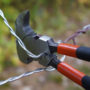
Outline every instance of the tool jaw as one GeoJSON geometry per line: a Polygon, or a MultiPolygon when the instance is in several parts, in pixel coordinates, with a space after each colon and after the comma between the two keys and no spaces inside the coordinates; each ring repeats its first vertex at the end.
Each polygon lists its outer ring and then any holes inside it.
{"type": "Polygon", "coordinates": [[[16,33],[24,43],[27,49],[31,52],[36,55],[41,54],[42,54],[41,57],[40,57],[36,59],[29,56],[27,54],[19,44],[17,40],[16,39],[17,52],[19,57],[21,61],[27,64],[33,61],[33,60],[38,61],[39,61],[40,64],[46,66],[48,65],[52,58],[54,54],[51,53],[50,49],[49,44],[53,41],[51,37],[45,36],[41,36],[36,34],[32,29],[29,24],[29,11],[24,11],[24,12],[20,14],[16,20],[15,26],[16,28],[16,33]]]}
{"type": "MultiPolygon", "coordinates": [[[[36,33],[34,33],[34,31],[32,29],[29,25],[29,11],[27,10],[23,12],[17,17],[15,24],[15,26],[17,37],[18,35],[23,42],[23,40],[24,38],[29,35],[32,36],[32,35],[36,35],[36,33]]],[[[16,39],[16,43],[17,51],[18,55],[21,61],[25,63],[29,63],[33,60],[31,59],[33,58],[29,57],[28,56],[26,53],[19,44],[17,40],[16,39]]]]}
{"type": "Polygon", "coordinates": [[[23,12],[17,17],[17,18],[15,23],[16,33],[22,40],[28,35],[33,36],[31,35],[36,35],[36,34],[32,29],[29,24],[29,17],[30,19],[29,14],[30,14],[28,10],[27,10],[23,12]]]}

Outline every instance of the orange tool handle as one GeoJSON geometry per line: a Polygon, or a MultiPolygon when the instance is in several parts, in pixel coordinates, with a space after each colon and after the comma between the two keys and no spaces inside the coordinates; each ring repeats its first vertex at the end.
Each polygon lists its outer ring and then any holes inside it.
{"type": "Polygon", "coordinates": [[[60,43],[57,47],[57,51],[59,54],[68,55],[66,56],[76,57],[80,59],[82,59],[86,61],[90,61],[90,48],[88,47],[84,47],[80,46],[80,47],[76,45],[68,44],[64,43],[60,43]]]}
{"type": "Polygon", "coordinates": [[[79,85],[83,87],[87,90],[90,90],[90,77],[86,76],[85,74],[81,72],[69,65],[63,62],[61,62],[57,64],[57,70],[64,75],[79,85]]]}

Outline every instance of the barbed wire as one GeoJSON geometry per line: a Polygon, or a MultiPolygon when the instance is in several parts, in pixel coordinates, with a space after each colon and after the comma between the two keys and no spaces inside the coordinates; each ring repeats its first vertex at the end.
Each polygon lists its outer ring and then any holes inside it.
{"type": "MultiPolygon", "coordinates": [[[[28,50],[27,49],[23,42],[22,41],[16,34],[9,24],[7,20],[4,15],[3,11],[1,9],[0,11],[0,15],[3,19],[4,23],[6,24],[10,31],[13,36],[15,36],[18,41],[18,42],[22,48],[26,51],[27,55],[28,55],[33,58],[37,58],[41,57],[42,53],[38,55],[33,54],[33,53],[28,50]]],[[[52,71],[56,70],[56,69],[50,66],[49,67],[43,68],[39,68],[35,70],[27,72],[17,76],[11,77],[5,80],[0,81],[0,85],[6,84],[6,83],[14,81],[19,79],[33,74],[36,73],[44,71],[52,71]]],[[[83,27],[83,29],[78,31],[71,36],[69,37],[65,40],[62,42],[66,42],[65,43],[71,40],[73,40],[74,44],[76,44],[75,38],[82,33],[86,33],[86,31],[90,30],[90,25],[87,25],[83,27]]],[[[61,57],[60,60],[60,61],[64,61],[65,59],[65,55],[61,57]]]]}
{"type": "Polygon", "coordinates": [[[71,40],[74,42],[72,43],[76,45],[76,40],[75,40],[77,36],[82,35],[80,34],[85,34],[86,32],[90,30],[90,24],[89,24],[87,25],[86,25],[81,29],[76,32],[64,40],[63,42],[66,43],[71,40]]]}
{"type": "Polygon", "coordinates": [[[0,81],[0,85],[6,84],[6,83],[10,82],[15,81],[21,78],[32,75],[32,74],[44,71],[51,71],[55,70],[55,68],[49,67],[45,68],[39,68],[35,70],[27,72],[17,76],[12,77],[2,81],[0,81]]]}

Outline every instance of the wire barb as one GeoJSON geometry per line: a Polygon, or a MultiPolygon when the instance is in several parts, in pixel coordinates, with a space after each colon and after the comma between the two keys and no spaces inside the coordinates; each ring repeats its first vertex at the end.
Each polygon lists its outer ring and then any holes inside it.
{"type": "Polygon", "coordinates": [[[73,40],[73,44],[76,44],[75,38],[81,34],[85,34],[86,32],[90,30],[90,24],[89,24],[87,25],[86,25],[81,29],[76,32],[64,40],[64,43],[66,43],[71,40],[73,40]]]}

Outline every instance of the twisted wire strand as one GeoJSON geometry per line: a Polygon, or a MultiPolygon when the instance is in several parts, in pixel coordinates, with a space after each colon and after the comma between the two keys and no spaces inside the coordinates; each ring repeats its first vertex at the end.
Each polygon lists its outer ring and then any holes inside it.
{"type": "Polygon", "coordinates": [[[71,40],[73,40],[73,44],[76,44],[76,42],[75,38],[80,35],[83,34],[84,34],[88,31],[90,31],[90,24],[89,24],[87,25],[86,25],[81,29],[76,32],[64,40],[63,42],[66,43],[71,40]]]}
{"type": "Polygon", "coordinates": [[[19,79],[33,74],[36,73],[44,71],[51,71],[56,70],[54,68],[50,69],[51,68],[39,68],[33,71],[30,71],[17,76],[11,77],[5,80],[1,81],[0,80],[0,85],[6,84],[6,83],[14,81],[19,79]]]}

